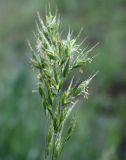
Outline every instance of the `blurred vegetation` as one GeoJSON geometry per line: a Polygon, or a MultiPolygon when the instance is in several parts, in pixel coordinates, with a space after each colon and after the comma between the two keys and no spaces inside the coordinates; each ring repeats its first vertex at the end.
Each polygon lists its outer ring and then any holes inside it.
{"type": "Polygon", "coordinates": [[[90,90],[90,97],[86,102],[82,102],[78,108],[78,124],[74,136],[64,151],[63,160],[71,159],[74,160],[126,160],[126,52],[126,0],[120,0],[57,0],[53,1],[45,0],[10,0],[0,0],[0,160],[40,160],[43,154],[46,131],[46,124],[40,104],[40,99],[37,94],[33,95],[31,90],[36,88],[33,73],[31,70],[29,62],[30,52],[26,40],[29,39],[34,43],[32,30],[35,30],[36,11],[39,11],[43,18],[45,14],[45,9],[50,1],[51,8],[55,9],[57,7],[62,19],[62,28],[65,32],[69,25],[69,24],[74,31],[75,35],[79,32],[80,28],[84,26],[84,31],[81,35],[81,39],[87,37],[86,43],[91,46],[100,41],[100,45],[95,49],[94,54],[98,54],[91,66],[84,68],[84,74],[81,75],[77,73],[78,78],[83,79],[88,77],[92,73],[99,70],[99,73],[92,84],[92,88],[90,90]]]}

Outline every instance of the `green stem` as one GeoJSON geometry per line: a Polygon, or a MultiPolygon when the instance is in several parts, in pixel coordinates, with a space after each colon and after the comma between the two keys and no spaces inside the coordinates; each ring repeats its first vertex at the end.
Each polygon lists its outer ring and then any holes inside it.
{"type": "Polygon", "coordinates": [[[56,145],[55,147],[56,139],[56,134],[55,132],[53,142],[52,155],[52,160],[55,160],[55,149],[56,145]]]}

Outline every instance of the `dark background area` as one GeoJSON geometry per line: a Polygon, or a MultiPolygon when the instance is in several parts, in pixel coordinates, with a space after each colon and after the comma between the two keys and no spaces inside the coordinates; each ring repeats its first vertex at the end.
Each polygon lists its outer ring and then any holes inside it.
{"type": "Polygon", "coordinates": [[[36,11],[40,12],[42,18],[44,19],[45,15],[45,10],[48,6],[48,2],[54,11],[57,7],[61,17],[61,27],[64,31],[64,33],[68,30],[69,24],[74,31],[75,36],[83,26],[84,30],[81,35],[80,39],[87,37],[86,43],[91,47],[98,42],[101,44],[94,50],[93,55],[97,55],[92,64],[88,65],[84,68],[84,73],[78,78],[85,79],[98,70],[99,73],[91,84],[89,89],[90,93],[88,100],[81,102],[76,108],[78,122],[76,130],[70,142],[67,144],[62,156],[62,160],[126,160],[126,0],[57,0],[53,1],[45,0],[0,0],[0,160],[40,160],[43,155],[45,143],[46,127],[46,122],[41,105],[40,98],[37,94],[34,95],[31,91],[36,88],[35,74],[32,70],[29,62],[30,52],[27,43],[28,38],[34,45],[34,37],[31,31],[35,30],[35,21],[37,18],[36,11]]]}

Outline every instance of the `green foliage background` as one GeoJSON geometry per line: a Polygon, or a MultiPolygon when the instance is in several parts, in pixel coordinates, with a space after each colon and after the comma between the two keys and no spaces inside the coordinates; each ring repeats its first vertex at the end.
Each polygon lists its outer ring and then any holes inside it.
{"type": "Polygon", "coordinates": [[[32,30],[35,30],[36,11],[39,11],[43,19],[45,15],[45,10],[49,2],[52,9],[58,8],[58,10],[61,16],[62,28],[65,33],[70,25],[76,35],[83,26],[84,30],[81,35],[81,39],[88,37],[86,42],[91,48],[95,43],[100,42],[100,45],[95,49],[93,54],[99,54],[98,55],[92,64],[86,67],[83,74],[76,73],[80,80],[86,78],[99,69],[99,73],[90,87],[90,95],[88,100],[80,103],[80,106],[77,106],[78,118],[78,123],[75,134],[65,148],[62,160],[126,160],[126,108],[126,52],[126,0],[57,0],[53,1],[45,0],[0,0],[0,160],[37,160],[41,159],[44,150],[46,130],[46,122],[41,108],[40,97],[36,94],[32,94],[31,90],[36,89],[34,76],[29,63],[30,51],[25,40],[30,39],[34,45],[32,30]]]}

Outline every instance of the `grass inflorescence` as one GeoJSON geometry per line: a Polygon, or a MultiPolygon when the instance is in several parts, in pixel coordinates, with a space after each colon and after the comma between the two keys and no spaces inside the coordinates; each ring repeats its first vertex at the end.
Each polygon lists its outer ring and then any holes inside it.
{"type": "Polygon", "coordinates": [[[66,39],[62,39],[61,34],[59,30],[60,24],[60,20],[57,14],[52,15],[50,11],[48,16],[47,14],[45,24],[38,13],[39,24],[37,24],[37,32],[35,35],[36,40],[36,44],[33,49],[29,42],[32,53],[31,63],[33,68],[37,70],[38,87],[38,91],[41,97],[41,101],[43,109],[47,118],[49,125],[47,137],[47,143],[45,155],[45,159],[56,160],[60,157],[62,151],[65,144],[71,137],[73,132],[76,125],[76,119],[74,115],[71,119],[69,125],[65,126],[65,124],[71,113],[74,108],[79,100],[77,97],[82,96],[87,99],[88,95],[88,86],[94,75],[88,79],[76,84],[73,82],[76,75],[73,76],[67,88],[64,90],[64,84],[70,74],[74,69],[78,70],[86,64],[91,62],[92,58],[88,57],[88,53],[92,51],[93,48],[89,49],[81,49],[81,44],[77,43],[78,36],[73,39],[72,33],[69,29],[66,39]]]}

